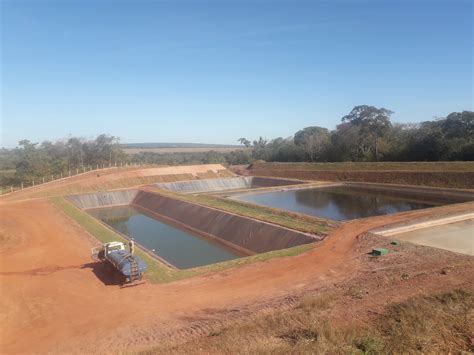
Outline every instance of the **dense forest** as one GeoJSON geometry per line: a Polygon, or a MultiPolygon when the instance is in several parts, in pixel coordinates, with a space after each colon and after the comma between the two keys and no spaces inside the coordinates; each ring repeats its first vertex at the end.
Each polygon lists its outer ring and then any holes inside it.
{"type": "Polygon", "coordinates": [[[332,131],[322,127],[313,126],[305,128],[295,133],[294,137],[284,138],[278,138],[268,141],[260,137],[252,143],[243,137],[239,141],[252,149],[252,158],[261,160],[286,162],[299,161],[328,162],[351,161],[438,161],[461,160],[474,160],[474,111],[453,112],[446,117],[414,124],[393,124],[390,119],[393,112],[387,109],[364,105],[354,107],[349,114],[341,118],[341,123],[332,131]]]}
{"type": "Polygon", "coordinates": [[[392,110],[364,105],[354,107],[346,116],[341,118],[341,122],[333,131],[317,126],[306,127],[287,138],[280,137],[270,140],[261,137],[253,141],[241,137],[238,141],[244,149],[227,152],[191,152],[169,153],[143,152],[132,155],[125,154],[118,138],[103,134],[92,140],[88,140],[72,137],[54,142],[33,143],[27,140],[20,141],[17,148],[10,150],[4,149],[0,150],[1,186],[17,185],[22,181],[29,185],[35,178],[38,182],[43,177],[64,175],[103,166],[127,163],[164,164],[171,165],[210,163],[220,163],[232,165],[251,163],[256,160],[286,162],[397,161],[429,161],[474,160],[474,111],[454,112],[445,117],[414,124],[395,124],[391,122],[392,110]]]}

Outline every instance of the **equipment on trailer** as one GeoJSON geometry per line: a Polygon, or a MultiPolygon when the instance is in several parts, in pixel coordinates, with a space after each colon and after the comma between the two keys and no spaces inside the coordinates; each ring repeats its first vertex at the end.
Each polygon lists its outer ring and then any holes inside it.
{"type": "Polygon", "coordinates": [[[124,243],[115,241],[106,243],[101,246],[93,248],[91,251],[93,259],[109,263],[124,276],[127,283],[134,282],[143,278],[143,274],[147,267],[146,263],[136,255],[134,255],[134,242],[130,241],[129,245],[130,247],[130,251],[126,250],[124,243]]]}

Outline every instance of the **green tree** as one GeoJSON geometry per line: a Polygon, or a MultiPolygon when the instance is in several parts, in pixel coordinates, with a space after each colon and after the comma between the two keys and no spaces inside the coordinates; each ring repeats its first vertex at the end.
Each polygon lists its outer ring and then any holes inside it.
{"type": "Polygon", "coordinates": [[[243,145],[247,148],[251,147],[251,143],[248,139],[244,138],[240,138],[239,137],[238,142],[243,145]]]}
{"type": "Polygon", "coordinates": [[[328,129],[321,127],[313,126],[311,127],[307,127],[297,132],[294,137],[294,142],[296,146],[303,147],[308,155],[311,162],[318,160],[324,160],[324,153],[327,152],[330,144],[330,133],[328,129]]]}
{"type": "Polygon", "coordinates": [[[331,139],[331,150],[329,154],[330,160],[335,161],[355,161],[360,160],[359,141],[359,133],[360,129],[352,124],[348,122],[342,123],[337,126],[335,131],[332,132],[331,139]]]}
{"type": "Polygon", "coordinates": [[[470,140],[474,139],[474,111],[464,111],[462,112],[454,112],[448,115],[441,125],[444,135],[449,138],[462,138],[470,140]]]}
{"type": "Polygon", "coordinates": [[[378,161],[379,157],[379,140],[390,130],[391,126],[390,116],[394,113],[393,112],[384,108],[377,108],[373,106],[364,105],[360,105],[354,107],[349,114],[342,118],[342,122],[349,122],[360,128],[360,143],[363,144],[365,137],[369,138],[372,143],[371,148],[375,161],[378,161]]]}
{"type": "Polygon", "coordinates": [[[44,176],[50,172],[50,157],[45,154],[44,150],[38,149],[38,143],[33,143],[28,140],[23,140],[19,142],[20,149],[18,150],[19,154],[19,158],[16,165],[16,174],[19,179],[23,181],[29,181],[33,179],[38,176],[44,176]]]}

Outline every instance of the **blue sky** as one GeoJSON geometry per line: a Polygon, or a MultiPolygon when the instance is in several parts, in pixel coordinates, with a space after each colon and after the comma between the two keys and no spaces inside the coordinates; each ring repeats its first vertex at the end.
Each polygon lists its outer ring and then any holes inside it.
{"type": "Polygon", "coordinates": [[[392,120],[396,122],[419,122],[456,111],[473,109],[473,1],[357,1],[225,1],[72,1],[42,1],[2,0],[1,5],[1,146],[13,147],[23,137],[35,141],[65,137],[69,134],[86,137],[107,133],[121,137],[123,142],[191,142],[235,144],[239,137],[255,138],[261,135],[268,138],[287,137],[304,127],[314,125],[332,128],[357,104],[367,104],[386,107],[396,112],[392,120]]]}

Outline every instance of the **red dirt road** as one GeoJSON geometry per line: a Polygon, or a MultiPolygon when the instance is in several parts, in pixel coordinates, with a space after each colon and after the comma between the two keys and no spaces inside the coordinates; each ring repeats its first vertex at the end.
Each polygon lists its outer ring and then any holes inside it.
{"type": "MultiPolygon", "coordinates": [[[[350,279],[364,266],[362,257],[368,250],[357,237],[369,229],[416,216],[421,217],[432,214],[434,210],[425,210],[355,221],[343,225],[312,251],[298,256],[276,259],[223,272],[162,285],[144,284],[136,287],[119,288],[100,265],[91,262],[89,254],[93,241],[82,229],[44,199],[0,205],[1,222],[0,227],[0,349],[5,353],[64,351],[73,352],[105,352],[139,350],[159,343],[162,336],[202,318],[224,320],[234,311],[319,285],[328,285],[350,279]]],[[[472,209],[473,203],[438,208],[436,213],[447,213],[472,209]]],[[[431,283],[431,288],[436,288],[436,283],[431,283]]]]}

